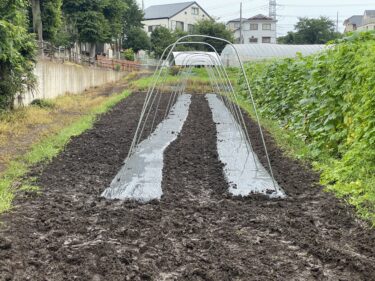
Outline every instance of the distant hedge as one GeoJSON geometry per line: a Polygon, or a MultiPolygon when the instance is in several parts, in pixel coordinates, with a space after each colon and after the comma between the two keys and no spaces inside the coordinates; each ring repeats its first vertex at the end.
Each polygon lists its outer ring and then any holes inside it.
{"type": "MultiPolygon", "coordinates": [[[[277,120],[281,126],[296,133],[306,144],[309,148],[309,157],[319,161],[317,166],[322,170],[322,183],[338,193],[357,207],[361,215],[375,222],[375,32],[354,34],[337,42],[324,52],[306,57],[300,56],[294,59],[285,59],[246,65],[247,76],[250,80],[253,94],[262,116],[271,119],[277,120]]],[[[240,83],[244,84],[242,76],[240,83]]]]}

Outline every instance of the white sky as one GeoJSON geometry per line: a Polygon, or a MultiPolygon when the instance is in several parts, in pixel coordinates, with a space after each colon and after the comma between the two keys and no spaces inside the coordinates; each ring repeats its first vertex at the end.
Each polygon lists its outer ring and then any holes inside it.
{"type": "MultiPolygon", "coordinates": [[[[297,21],[299,17],[312,17],[327,16],[336,22],[337,12],[339,13],[339,30],[343,32],[343,21],[353,15],[362,15],[365,9],[375,10],[375,0],[277,0],[278,28],[278,36],[284,35],[289,31],[294,30],[294,25],[297,21]]],[[[243,17],[250,17],[260,13],[268,15],[268,0],[197,0],[198,3],[212,16],[224,22],[234,18],[239,18],[240,2],[243,2],[243,17]]],[[[146,7],[158,4],[165,4],[190,1],[188,0],[144,0],[146,7]]],[[[136,0],[141,4],[142,0],[136,0]]]]}

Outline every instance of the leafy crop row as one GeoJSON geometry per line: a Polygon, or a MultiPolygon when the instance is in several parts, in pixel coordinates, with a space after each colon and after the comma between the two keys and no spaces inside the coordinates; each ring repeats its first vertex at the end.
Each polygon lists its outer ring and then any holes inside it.
{"type": "MultiPolygon", "coordinates": [[[[375,223],[375,33],[357,33],[328,47],[324,52],[310,56],[251,64],[246,65],[246,70],[252,86],[253,94],[262,116],[278,121],[285,129],[292,131],[305,142],[309,149],[309,155],[302,156],[316,161],[318,168],[322,170],[322,183],[357,207],[360,214],[375,223]]],[[[240,83],[244,85],[241,77],[240,83]]]]}

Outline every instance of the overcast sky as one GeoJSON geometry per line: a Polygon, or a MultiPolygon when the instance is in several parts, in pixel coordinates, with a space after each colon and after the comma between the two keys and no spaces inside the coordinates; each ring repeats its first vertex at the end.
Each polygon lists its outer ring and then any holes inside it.
{"type": "MultiPolygon", "coordinates": [[[[299,17],[312,17],[327,16],[336,22],[337,12],[339,13],[339,29],[343,32],[343,21],[353,15],[362,15],[365,9],[370,9],[375,10],[375,0],[277,0],[278,28],[278,36],[284,35],[289,31],[294,29],[294,25],[297,21],[299,17]]],[[[243,16],[248,18],[260,13],[268,15],[268,0],[198,0],[197,2],[212,16],[224,22],[234,18],[239,18],[240,2],[243,2],[243,16]]],[[[144,0],[146,7],[158,4],[165,4],[181,2],[186,2],[189,0],[144,0]]],[[[141,4],[142,0],[136,0],[141,4]]]]}

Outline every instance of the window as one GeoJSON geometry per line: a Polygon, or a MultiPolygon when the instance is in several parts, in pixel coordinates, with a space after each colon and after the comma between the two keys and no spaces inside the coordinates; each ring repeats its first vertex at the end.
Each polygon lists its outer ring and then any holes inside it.
{"type": "Polygon", "coordinates": [[[262,43],[271,43],[271,37],[262,37],[262,43]]]}
{"type": "Polygon", "coordinates": [[[193,7],[192,8],[192,15],[199,15],[199,8],[193,7]]]}
{"type": "Polygon", "coordinates": [[[271,24],[262,24],[262,29],[265,30],[271,30],[271,24]]]}
{"type": "Polygon", "coordinates": [[[184,31],[184,22],[178,21],[176,21],[176,29],[184,31]]]}
{"type": "Polygon", "coordinates": [[[251,37],[250,39],[249,37],[249,43],[258,43],[258,38],[251,37]]]}
{"type": "Polygon", "coordinates": [[[258,24],[250,24],[250,30],[258,30],[258,24]]]}
{"type": "Polygon", "coordinates": [[[152,26],[148,26],[148,32],[152,32],[157,28],[161,26],[159,25],[150,25],[152,26]]]}
{"type": "Polygon", "coordinates": [[[194,25],[192,24],[188,24],[188,31],[189,33],[193,33],[194,31],[194,25]]]}

